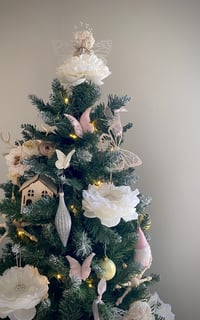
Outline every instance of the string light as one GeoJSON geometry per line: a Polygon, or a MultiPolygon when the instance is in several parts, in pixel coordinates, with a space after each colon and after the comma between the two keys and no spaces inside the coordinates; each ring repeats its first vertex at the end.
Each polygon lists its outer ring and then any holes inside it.
{"type": "Polygon", "coordinates": [[[100,186],[101,186],[103,182],[101,180],[97,180],[96,182],[95,180],[95,185],[100,186]]]}
{"type": "Polygon", "coordinates": [[[56,277],[57,280],[61,280],[62,279],[62,275],[61,274],[57,274],[56,277]]]}
{"type": "Polygon", "coordinates": [[[98,131],[95,124],[95,121],[93,121],[89,123],[93,126],[94,129],[94,132],[97,132],[98,131]]]}
{"type": "Polygon", "coordinates": [[[24,235],[24,231],[20,230],[18,230],[18,236],[23,236],[24,235]]]}
{"type": "Polygon", "coordinates": [[[74,215],[77,215],[78,211],[77,208],[73,205],[70,206],[72,212],[73,212],[74,215]]]}
{"type": "Polygon", "coordinates": [[[93,281],[91,279],[87,279],[86,281],[88,288],[93,288],[93,281]]]}
{"type": "Polygon", "coordinates": [[[70,134],[69,136],[73,139],[77,139],[77,135],[75,134],[70,134]]]}
{"type": "Polygon", "coordinates": [[[70,98],[66,97],[65,96],[64,101],[67,105],[69,103],[69,99],[70,98]]]}

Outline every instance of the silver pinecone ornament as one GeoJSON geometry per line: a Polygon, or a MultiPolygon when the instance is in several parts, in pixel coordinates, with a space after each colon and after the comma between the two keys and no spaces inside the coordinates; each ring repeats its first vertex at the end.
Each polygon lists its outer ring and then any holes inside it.
{"type": "Polygon", "coordinates": [[[65,203],[64,198],[64,192],[60,192],[59,195],[59,203],[57,211],[55,218],[55,225],[61,241],[64,247],[66,247],[68,239],[70,234],[71,228],[71,217],[65,203]]]}

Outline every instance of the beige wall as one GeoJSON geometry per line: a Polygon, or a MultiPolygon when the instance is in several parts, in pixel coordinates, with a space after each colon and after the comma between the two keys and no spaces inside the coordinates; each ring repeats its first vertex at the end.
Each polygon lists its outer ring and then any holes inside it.
{"type": "MultiPolygon", "coordinates": [[[[39,117],[27,98],[28,94],[33,93],[46,99],[50,91],[50,84],[55,75],[56,66],[62,61],[53,44],[55,40],[65,40],[68,48],[74,26],[81,21],[89,23],[93,28],[96,40],[112,40],[112,49],[108,62],[113,75],[104,82],[103,93],[129,94],[135,98],[128,108],[130,113],[123,115],[123,122],[131,119],[134,123],[134,128],[127,134],[126,147],[139,155],[143,160],[143,166],[137,170],[140,179],[139,186],[141,191],[153,198],[151,209],[152,226],[151,233],[151,244],[153,255],[152,271],[161,274],[161,282],[155,287],[163,300],[171,304],[178,320],[199,319],[199,282],[198,277],[200,261],[198,245],[198,237],[200,221],[199,204],[200,176],[199,172],[200,154],[200,108],[199,103],[200,85],[200,45],[199,41],[200,19],[200,1],[162,0],[124,0],[101,1],[95,0],[33,0],[0,0],[0,105],[1,111],[0,128],[5,134],[9,131],[13,140],[20,138],[20,125],[26,122],[39,124],[39,117]]],[[[3,155],[0,159],[1,172],[0,183],[6,180],[6,168],[3,155]]],[[[8,150],[5,144],[0,143],[0,154],[8,150]]]]}

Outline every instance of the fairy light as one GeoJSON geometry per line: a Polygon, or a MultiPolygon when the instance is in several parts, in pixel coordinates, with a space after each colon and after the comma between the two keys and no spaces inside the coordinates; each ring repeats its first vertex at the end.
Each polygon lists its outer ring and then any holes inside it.
{"type": "Polygon", "coordinates": [[[93,281],[91,279],[87,279],[86,281],[88,288],[93,288],[93,281]]]}
{"type": "Polygon", "coordinates": [[[56,278],[57,280],[61,280],[62,279],[62,275],[60,274],[56,274],[56,278]]]}
{"type": "Polygon", "coordinates": [[[77,215],[78,211],[77,208],[73,205],[70,206],[72,212],[73,212],[74,215],[77,215]]]}
{"type": "Polygon", "coordinates": [[[68,136],[75,140],[76,138],[77,140],[77,135],[75,134],[71,134],[68,136]]]}
{"type": "Polygon", "coordinates": [[[69,103],[69,99],[70,98],[66,97],[65,96],[64,101],[67,105],[69,103]]]}
{"type": "Polygon", "coordinates": [[[101,186],[103,182],[101,180],[98,180],[94,183],[96,184],[94,185],[101,186]]]}
{"type": "Polygon", "coordinates": [[[22,237],[24,235],[24,231],[20,230],[18,230],[18,236],[22,237]]]}
{"type": "Polygon", "coordinates": [[[94,132],[97,132],[98,131],[95,124],[95,121],[93,121],[89,123],[93,126],[94,129],[94,132]]]}

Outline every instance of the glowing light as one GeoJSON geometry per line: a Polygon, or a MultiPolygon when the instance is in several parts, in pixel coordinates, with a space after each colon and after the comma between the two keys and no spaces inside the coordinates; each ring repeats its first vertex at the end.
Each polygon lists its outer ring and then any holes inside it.
{"type": "Polygon", "coordinates": [[[77,135],[75,134],[70,134],[69,136],[73,139],[77,139],[77,135]]]}
{"type": "Polygon", "coordinates": [[[72,212],[73,212],[74,215],[77,215],[78,211],[77,208],[73,205],[70,206],[72,212]]]}
{"type": "Polygon", "coordinates": [[[69,101],[69,99],[70,98],[66,97],[65,96],[64,101],[67,105],[69,101]]]}
{"type": "Polygon", "coordinates": [[[93,281],[91,279],[87,279],[86,281],[88,288],[93,288],[93,281]]]}
{"type": "Polygon", "coordinates": [[[61,274],[57,274],[56,277],[58,280],[61,280],[62,276],[61,274]]]}
{"type": "Polygon", "coordinates": [[[24,234],[24,232],[20,230],[18,232],[18,236],[23,236],[24,234]]]}
{"type": "Polygon", "coordinates": [[[95,185],[100,186],[102,185],[102,181],[99,180],[95,182],[95,185]]]}
{"type": "Polygon", "coordinates": [[[89,123],[93,126],[94,129],[94,132],[97,132],[98,131],[95,125],[95,121],[89,123]]]}

